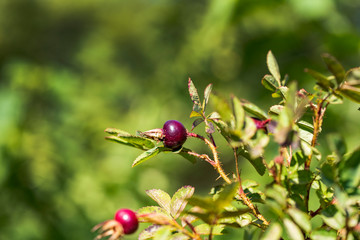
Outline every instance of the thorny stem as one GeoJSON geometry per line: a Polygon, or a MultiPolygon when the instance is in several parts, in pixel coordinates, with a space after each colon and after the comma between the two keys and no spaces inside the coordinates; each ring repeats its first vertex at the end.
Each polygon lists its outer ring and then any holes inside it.
{"type": "Polygon", "coordinates": [[[206,143],[209,147],[213,154],[213,163],[210,162],[213,166],[218,172],[223,179],[229,184],[231,184],[231,181],[225,173],[221,166],[221,161],[220,163],[218,155],[216,149],[216,148],[212,142],[205,138],[195,133],[188,133],[188,136],[200,139],[206,143]]]}
{"type": "MultiPolygon", "coordinates": [[[[315,115],[313,120],[314,124],[313,137],[311,143],[311,147],[315,147],[317,140],[318,135],[320,132],[323,121],[323,118],[329,102],[328,102],[323,106],[325,102],[330,95],[331,94],[327,94],[315,107],[311,102],[311,106],[313,110],[315,115]]],[[[305,203],[306,210],[308,211],[309,206],[309,200],[311,187],[312,181],[307,186],[307,192],[304,199],[305,203]]],[[[311,165],[312,153],[310,153],[305,163],[305,170],[309,170],[311,165]]]]}
{"type": "Polygon", "coordinates": [[[269,225],[269,223],[259,211],[257,207],[253,205],[253,204],[249,198],[248,198],[243,189],[241,180],[240,173],[238,165],[238,161],[237,148],[233,148],[236,166],[236,171],[237,177],[239,184],[239,189],[238,193],[240,197],[247,206],[252,210],[254,215],[259,219],[262,220],[264,225],[269,225]]]}

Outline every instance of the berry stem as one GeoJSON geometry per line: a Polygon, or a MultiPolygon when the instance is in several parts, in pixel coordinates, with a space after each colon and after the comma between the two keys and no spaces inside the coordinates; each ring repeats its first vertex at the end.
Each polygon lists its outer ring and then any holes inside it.
{"type": "Polygon", "coordinates": [[[225,173],[221,166],[221,161],[220,163],[218,155],[216,149],[216,148],[212,142],[202,136],[199,135],[195,133],[188,133],[188,137],[192,137],[197,138],[205,142],[209,147],[213,154],[214,161],[213,159],[212,161],[213,163],[210,162],[212,165],[218,172],[223,179],[229,184],[231,184],[231,181],[225,173]]]}

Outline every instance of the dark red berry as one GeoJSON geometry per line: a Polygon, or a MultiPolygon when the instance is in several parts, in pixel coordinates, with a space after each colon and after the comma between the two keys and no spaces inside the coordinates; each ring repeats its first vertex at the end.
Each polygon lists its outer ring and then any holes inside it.
{"type": "Polygon", "coordinates": [[[178,121],[174,120],[169,120],[164,124],[163,128],[164,140],[164,146],[170,148],[174,150],[178,149],[183,145],[187,138],[187,131],[183,125],[183,124],[178,121]]]}
{"type": "Polygon", "coordinates": [[[132,210],[128,209],[119,209],[116,213],[114,219],[122,225],[124,232],[124,234],[131,234],[135,232],[138,228],[139,223],[136,215],[132,210]]]}

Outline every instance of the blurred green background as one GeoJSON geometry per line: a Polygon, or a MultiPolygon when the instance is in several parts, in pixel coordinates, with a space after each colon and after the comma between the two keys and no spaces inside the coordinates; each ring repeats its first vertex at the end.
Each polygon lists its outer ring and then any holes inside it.
{"type": "MultiPolygon", "coordinates": [[[[92,226],[113,216],[116,209],[124,207],[134,209],[153,203],[145,194],[145,189],[160,188],[173,194],[176,189],[187,184],[195,186],[197,193],[206,193],[215,183],[216,175],[211,167],[201,161],[193,165],[176,155],[163,154],[133,169],[130,165],[140,151],[105,141],[104,128],[115,127],[133,133],[161,127],[167,119],[181,120],[188,129],[192,125],[189,116],[192,105],[187,93],[187,78],[191,77],[200,91],[213,82],[215,91],[225,96],[233,94],[251,101],[266,109],[276,102],[260,84],[261,77],[267,73],[265,60],[267,51],[271,49],[278,60],[282,74],[289,73],[290,79],[299,81],[299,86],[312,91],[313,82],[302,70],[307,67],[326,73],[320,55],[326,51],[337,57],[347,69],[360,65],[360,2],[351,0],[197,0],[122,0],[78,0],[0,0],[0,232],[0,239],[91,239],[96,235],[90,232],[92,226]]],[[[339,132],[345,136],[350,149],[359,144],[359,116],[358,105],[345,101],[345,105],[331,106],[323,128],[329,132],[339,132]]],[[[221,157],[228,172],[232,172],[232,156],[221,139],[215,136],[221,147],[221,157]]],[[[260,179],[247,162],[243,162],[243,178],[260,179]]],[[[200,152],[207,151],[197,140],[190,140],[185,144],[200,152]]],[[[321,141],[320,145],[326,153],[326,143],[321,141]]],[[[234,232],[223,239],[235,238],[234,232]]],[[[135,235],[125,239],[136,239],[135,235]]]]}

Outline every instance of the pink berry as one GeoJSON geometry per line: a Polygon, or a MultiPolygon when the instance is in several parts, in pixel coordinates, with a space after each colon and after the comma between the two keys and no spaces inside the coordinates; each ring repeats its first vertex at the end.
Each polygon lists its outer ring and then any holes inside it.
{"type": "Polygon", "coordinates": [[[170,148],[174,150],[179,149],[185,142],[187,138],[187,131],[186,129],[181,122],[174,120],[169,120],[164,124],[163,128],[164,140],[164,146],[170,148]]]}
{"type": "Polygon", "coordinates": [[[124,232],[124,234],[131,234],[135,232],[138,228],[139,223],[136,215],[132,210],[128,209],[119,209],[116,213],[114,219],[122,225],[124,232]]]}

